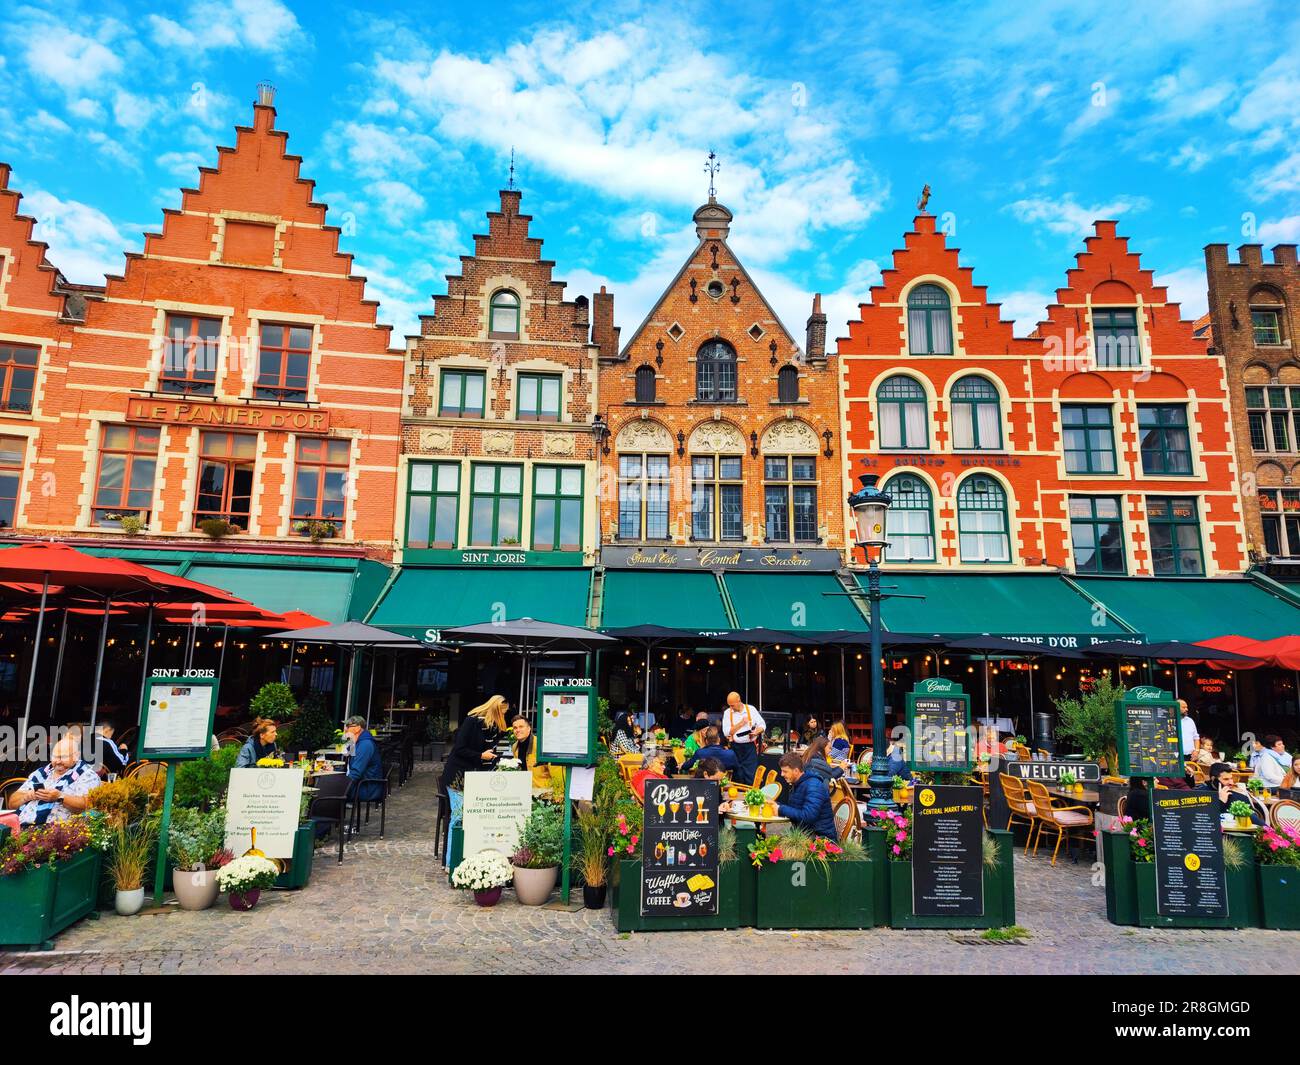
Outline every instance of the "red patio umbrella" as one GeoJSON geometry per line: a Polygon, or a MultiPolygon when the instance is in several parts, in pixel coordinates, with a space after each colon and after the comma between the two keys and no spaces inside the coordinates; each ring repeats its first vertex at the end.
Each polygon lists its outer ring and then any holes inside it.
{"type": "Polygon", "coordinates": [[[1300,670],[1300,635],[1289,635],[1256,643],[1249,654],[1267,660],[1269,664],[1285,669],[1300,670]]]}

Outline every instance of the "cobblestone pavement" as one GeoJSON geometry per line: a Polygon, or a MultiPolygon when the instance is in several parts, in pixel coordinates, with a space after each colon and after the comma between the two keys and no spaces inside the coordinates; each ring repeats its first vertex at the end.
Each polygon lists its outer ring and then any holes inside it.
{"type": "Polygon", "coordinates": [[[1088,864],[1017,858],[1017,920],[1033,934],[1024,944],[996,945],[979,942],[975,933],[933,931],[785,932],[751,930],[618,935],[607,910],[570,913],[516,905],[508,893],[496,908],[478,908],[468,894],[451,890],[433,852],[435,778],[432,766],[421,764],[412,780],[390,800],[386,839],[378,839],[377,818],[337,865],[334,850],[318,850],[309,887],[297,892],[266,892],[256,910],[237,914],[224,903],[198,914],[175,909],[126,919],[107,912],[97,921],[83,921],[60,935],[52,952],[0,953],[0,974],[39,972],[132,973],[596,973],[756,971],[803,973],[887,971],[910,973],[1182,973],[1199,971],[1210,945],[1251,960],[1258,971],[1292,973],[1299,970],[1300,932],[1120,929],[1106,922],[1104,895],[1088,864]]]}

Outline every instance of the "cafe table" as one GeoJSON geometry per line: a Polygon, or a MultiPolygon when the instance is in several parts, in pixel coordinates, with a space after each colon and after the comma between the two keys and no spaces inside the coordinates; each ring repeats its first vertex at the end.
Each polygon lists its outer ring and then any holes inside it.
{"type": "Polygon", "coordinates": [[[721,816],[726,819],[734,826],[751,825],[765,834],[777,835],[782,834],[790,827],[791,823],[789,819],[778,815],[769,816],[761,814],[757,815],[751,815],[746,808],[743,812],[724,811],[721,816]]]}
{"type": "Polygon", "coordinates": [[[1087,789],[1080,793],[1056,787],[1048,787],[1048,792],[1051,796],[1079,805],[1097,806],[1100,802],[1100,795],[1098,791],[1087,789]]]}

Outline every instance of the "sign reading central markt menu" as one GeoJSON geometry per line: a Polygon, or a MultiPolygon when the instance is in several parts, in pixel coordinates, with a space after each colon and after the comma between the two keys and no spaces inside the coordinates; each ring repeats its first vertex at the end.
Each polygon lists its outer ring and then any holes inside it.
{"type": "Polygon", "coordinates": [[[1129,777],[1182,777],[1185,771],[1180,734],[1180,707],[1177,699],[1168,692],[1149,686],[1139,686],[1127,690],[1115,704],[1116,731],[1119,757],[1119,775],[1129,777]]]}
{"type": "Polygon", "coordinates": [[[955,681],[936,677],[920,680],[905,697],[907,726],[911,737],[911,756],[908,762],[914,770],[970,772],[969,728],[970,724],[969,697],[955,681]]]}
{"type": "Polygon", "coordinates": [[[641,900],[641,916],[697,916],[718,914],[718,856],[720,791],[716,781],[688,779],[650,780],[645,782],[641,900]]]}
{"type": "Polygon", "coordinates": [[[981,787],[922,785],[915,790],[912,813],[913,833],[913,913],[917,915],[978,917],[984,914],[983,879],[983,792],[981,787]]]}
{"type": "Polygon", "coordinates": [[[1228,916],[1227,894],[1219,804],[1216,795],[1210,792],[1154,791],[1152,795],[1157,914],[1171,917],[1220,918],[1228,916]]]}

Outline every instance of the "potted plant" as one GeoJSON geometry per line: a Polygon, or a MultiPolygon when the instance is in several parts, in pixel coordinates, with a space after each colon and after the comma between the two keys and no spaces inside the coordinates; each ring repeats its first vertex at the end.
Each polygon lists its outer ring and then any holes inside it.
{"type": "Polygon", "coordinates": [[[52,937],[84,916],[95,913],[103,852],[95,839],[95,822],[104,823],[102,818],[82,817],[53,822],[47,825],[28,828],[0,844],[0,945],[53,947],[52,937]]]}
{"type": "Polygon", "coordinates": [[[187,910],[204,910],[213,905],[219,892],[216,872],[233,857],[224,850],[224,811],[218,808],[207,812],[189,808],[175,808],[172,813],[168,837],[168,855],[174,864],[173,887],[181,908],[187,910]]]}
{"type": "Polygon", "coordinates": [[[115,889],[114,910],[123,917],[137,914],[144,905],[144,879],[156,844],[156,824],[147,819],[133,823],[120,823],[116,826],[108,859],[108,872],[115,889]]]}
{"type": "Polygon", "coordinates": [[[492,850],[485,850],[459,864],[452,873],[452,883],[455,888],[472,890],[477,905],[485,907],[494,906],[499,900],[504,886],[512,881],[513,871],[511,864],[504,855],[492,850]]]}
{"type": "Polygon", "coordinates": [[[579,846],[576,865],[583,882],[583,894],[584,906],[589,909],[603,909],[606,903],[608,860],[612,853],[609,838],[610,834],[606,818],[594,809],[580,812],[578,816],[579,846]]]}
{"type": "Polygon", "coordinates": [[[1267,790],[1263,781],[1255,777],[1250,777],[1246,783],[1246,787],[1249,793],[1253,796],[1267,797],[1267,790]]]}
{"type": "Polygon", "coordinates": [[[1300,829],[1288,824],[1282,824],[1276,830],[1268,826],[1256,835],[1254,842],[1258,872],[1262,925],[1267,928],[1300,929],[1300,829]]]}
{"type": "Polygon", "coordinates": [[[298,713],[298,705],[289,685],[281,682],[268,682],[261,687],[250,702],[250,711],[253,716],[279,722],[289,720],[298,713]]]}
{"type": "Polygon", "coordinates": [[[128,515],[120,518],[118,524],[121,531],[129,536],[135,536],[140,534],[145,528],[145,521],[137,515],[128,515]]]}
{"type": "Polygon", "coordinates": [[[910,781],[896,774],[892,781],[892,797],[894,802],[899,805],[907,805],[911,800],[911,788],[910,781]]]}
{"type": "Polygon", "coordinates": [[[279,874],[279,869],[275,862],[263,856],[252,854],[247,854],[234,859],[219,869],[216,878],[220,890],[227,892],[230,908],[240,911],[251,910],[258,902],[262,890],[272,887],[279,874]]]}
{"type": "Polygon", "coordinates": [[[226,519],[222,518],[210,518],[199,521],[198,525],[200,530],[212,540],[220,540],[239,530],[226,519]]]}
{"type": "Polygon", "coordinates": [[[756,788],[751,788],[744,794],[744,804],[748,808],[751,817],[756,817],[761,816],[762,810],[768,799],[761,790],[756,788]]]}
{"type": "Polygon", "coordinates": [[[1092,686],[1089,691],[1081,693],[1079,697],[1065,697],[1054,700],[1058,716],[1056,734],[1059,739],[1074,742],[1089,761],[1104,761],[1109,768],[1117,765],[1114,703],[1124,695],[1125,689],[1107,674],[1103,674],[1092,686]]]}
{"type": "Polygon", "coordinates": [[[1243,800],[1235,800],[1228,806],[1227,813],[1236,820],[1235,826],[1238,830],[1247,831],[1251,830],[1253,809],[1249,803],[1243,800]]]}
{"type": "Polygon", "coordinates": [[[151,797],[148,788],[137,779],[129,778],[101,784],[90,792],[88,800],[91,809],[99,812],[113,829],[140,820],[148,809],[151,797]]]}
{"type": "Polygon", "coordinates": [[[314,543],[319,543],[326,539],[334,538],[338,529],[332,521],[311,520],[309,521],[298,521],[293,524],[293,530],[300,535],[308,537],[314,543]]]}
{"type": "Polygon", "coordinates": [[[865,847],[854,841],[841,844],[793,828],[778,836],[761,836],[748,846],[750,863],[756,871],[756,926],[763,928],[869,928],[878,924],[876,878],[886,871],[875,869],[865,847]]]}
{"type": "Polygon", "coordinates": [[[563,856],[563,811],[561,807],[548,802],[535,802],[520,832],[518,847],[511,859],[516,898],[523,905],[541,905],[548,900],[558,878],[559,866],[563,856]]]}

